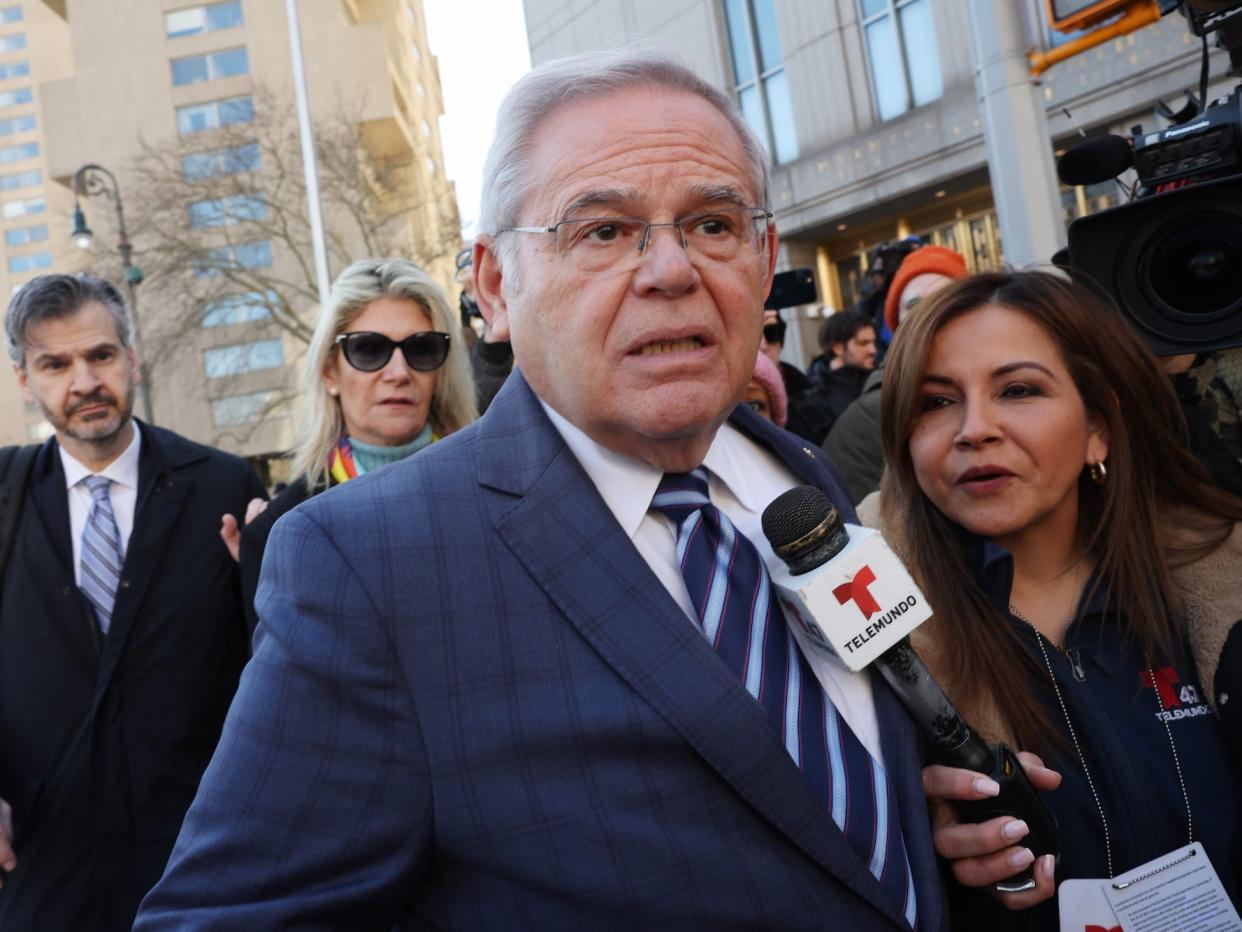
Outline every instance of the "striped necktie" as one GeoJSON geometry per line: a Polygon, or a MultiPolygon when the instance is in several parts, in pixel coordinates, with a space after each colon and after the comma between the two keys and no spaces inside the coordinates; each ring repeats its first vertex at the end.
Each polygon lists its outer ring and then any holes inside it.
{"type": "Polygon", "coordinates": [[[123,558],[120,545],[120,537],[109,495],[111,480],[104,476],[92,475],[83,479],[94,500],[82,535],[80,559],[80,589],[93,606],[101,629],[106,634],[109,628],[119,582],[123,558]]]}
{"type": "Polygon", "coordinates": [[[916,928],[915,892],[901,829],[896,797],[881,764],[867,751],[823,691],[788,628],[758,550],[709,499],[707,472],[703,466],[689,473],[664,475],[651,506],[671,519],[677,528],[676,556],[704,635],[765,711],[769,722],[817,795],[828,805],[833,819],[873,874],[895,896],[912,928],[916,928]]]}

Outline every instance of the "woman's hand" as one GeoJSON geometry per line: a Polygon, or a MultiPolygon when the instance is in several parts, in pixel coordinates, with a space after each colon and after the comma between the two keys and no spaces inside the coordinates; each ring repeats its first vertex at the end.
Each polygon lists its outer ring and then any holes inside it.
{"type": "MultiPolygon", "coordinates": [[[[226,513],[222,517],[220,536],[234,561],[239,563],[241,529],[235,517],[231,514],[226,513]]],[[[249,524],[256,517],[265,511],[268,505],[268,501],[257,497],[249,501],[244,519],[245,524],[249,524]]]]}
{"type": "MultiPolygon", "coordinates": [[[[939,856],[950,861],[954,878],[964,886],[988,888],[1030,866],[1035,859],[1030,849],[1018,844],[1030,831],[1021,819],[1003,816],[978,824],[960,822],[952,804],[953,800],[979,800],[995,796],[1001,791],[996,781],[973,771],[934,765],[923,769],[923,787],[931,808],[934,849],[939,856]]],[[[1019,893],[996,893],[1001,902],[1011,910],[1025,909],[1052,896],[1055,892],[1053,855],[1043,855],[1034,866],[1035,889],[1019,893]]],[[[1055,789],[1061,781],[1059,773],[1045,767],[1036,755],[1021,751],[1018,756],[1033,786],[1040,791],[1055,789]]]]}

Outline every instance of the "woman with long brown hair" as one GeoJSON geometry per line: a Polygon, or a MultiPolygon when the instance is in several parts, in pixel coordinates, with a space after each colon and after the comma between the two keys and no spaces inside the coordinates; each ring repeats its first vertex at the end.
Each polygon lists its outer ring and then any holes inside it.
{"type": "MultiPolygon", "coordinates": [[[[966,716],[995,738],[1042,755],[1061,778],[1042,768],[1032,769],[1062,827],[1062,852],[1054,875],[1046,858],[1036,865],[1037,889],[1000,898],[1036,928],[1058,928],[1052,885],[1067,878],[1110,878],[1195,840],[1201,842],[1235,903],[1242,860],[1232,849],[1242,823],[1239,771],[1201,683],[1211,684],[1225,634],[1242,604],[1214,605],[1191,580],[1239,579],[1242,502],[1212,487],[1180,438],[1177,401],[1148,349],[1114,310],[1082,286],[1050,272],[1001,272],[974,276],[945,288],[902,325],[886,366],[881,426],[887,467],[881,493],[882,522],[936,609],[916,644],[966,716]]],[[[939,805],[936,843],[962,884],[986,886],[1032,864],[1023,824],[1004,818],[979,826],[954,825],[939,805]]],[[[995,790],[967,772],[932,766],[924,779],[931,797],[981,798],[995,790]]]]}

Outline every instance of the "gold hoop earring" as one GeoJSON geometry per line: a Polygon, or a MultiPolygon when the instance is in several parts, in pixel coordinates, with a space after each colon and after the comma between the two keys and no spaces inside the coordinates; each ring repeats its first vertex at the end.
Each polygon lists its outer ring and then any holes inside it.
{"type": "Polygon", "coordinates": [[[1108,476],[1107,468],[1104,461],[1102,460],[1088,465],[1088,473],[1092,481],[1098,486],[1102,486],[1106,483],[1108,476]]]}

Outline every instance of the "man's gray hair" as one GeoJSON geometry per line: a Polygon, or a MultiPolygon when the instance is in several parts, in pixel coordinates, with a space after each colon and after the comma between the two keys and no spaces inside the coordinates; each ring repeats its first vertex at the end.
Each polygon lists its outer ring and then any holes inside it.
{"type": "Polygon", "coordinates": [[[9,359],[20,368],[25,368],[26,337],[31,326],[46,320],[60,319],[74,314],[86,304],[93,301],[101,303],[111,314],[122,347],[129,347],[131,337],[130,324],[123,299],[115,287],[104,279],[85,273],[72,274],[51,274],[39,276],[23,284],[12,298],[5,319],[5,341],[9,359]]]}
{"type": "MultiPolygon", "coordinates": [[[[485,164],[478,231],[491,234],[518,224],[518,214],[529,192],[530,176],[527,163],[533,137],[541,123],[559,106],[633,87],[667,88],[695,95],[707,101],[729,121],[737,133],[750,164],[752,182],[761,207],[768,207],[769,187],[769,159],[763,147],[732,99],[665,52],[648,46],[628,46],[620,49],[588,52],[544,63],[523,76],[506,95],[498,111],[495,136],[485,164]]],[[[530,222],[552,222],[559,218],[528,218],[530,222]]]]}

